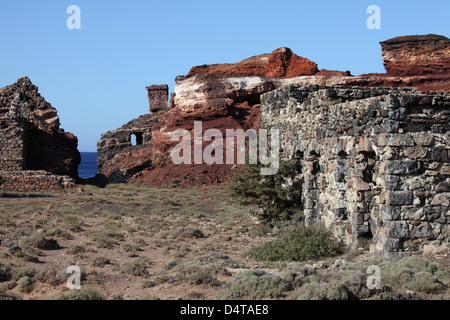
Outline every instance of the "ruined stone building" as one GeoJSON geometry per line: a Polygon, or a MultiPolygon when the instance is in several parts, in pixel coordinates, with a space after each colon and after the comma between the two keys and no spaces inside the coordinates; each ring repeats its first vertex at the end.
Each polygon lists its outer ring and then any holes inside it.
{"type": "Polygon", "coordinates": [[[308,224],[321,225],[332,230],[335,235],[349,244],[357,245],[362,238],[372,242],[371,250],[388,258],[395,258],[406,254],[417,245],[432,240],[446,241],[450,227],[450,95],[446,92],[420,92],[414,89],[308,86],[290,85],[262,95],[261,111],[263,127],[280,129],[282,155],[288,159],[297,159],[302,169],[299,175],[302,187],[304,213],[308,224]]]}
{"type": "Polygon", "coordinates": [[[75,180],[78,176],[77,170],[80,162],[80,155],[77,149],[77,138],[61,129],[56,110],[38,94],[38,88],[32,84],[29,78],[25,77],[20,79],[14,84],[0,89],[0,189],[14,191],[33,191],[72,188],[75,184],[75,180]]]}
{"type": "Polygon", "coordinates": [[[97,145],[97,157],[98,173],[105,175],[110,183],[120,182],[124,182],[135,174],[147,168],[152,168],[153,149],[151,144],[152,130],[153,126],[160,120],[162,114],[168,110],[168,85],[154,85],[146,87],[148,94],[150,108],[150,112],[130,121],[118,129],[103,133],[97,145]],[[135,144],[133,145],[132,139],[134,138],[135,144]]]}

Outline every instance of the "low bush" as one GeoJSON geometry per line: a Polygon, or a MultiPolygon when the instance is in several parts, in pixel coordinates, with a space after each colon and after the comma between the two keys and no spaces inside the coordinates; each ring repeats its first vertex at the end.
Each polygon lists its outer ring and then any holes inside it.
{"type": "Polygon", "coordinates": [[[150,274],[148,270],[149,264],[147,261],[141,260],[137,260],[139,261],[128,262],[122,263],[120,267],[120,272],[123,273],[138,277],[146,277],[150,276],[150,274]]]}
{"type": "Polygon", "coordinates": [[[27,276],[20,278],[17,285],[17,289],[21,292],[29,292],[31,288],[31,281],[29,277],[27,276]]]}
{"type": "Polygon", "coordinates": [[[285,230],[277,239],[267,242],[260,246],[252,248],[246,255],[260,261],[297,261],[316,260],[335,256],[342,253],[344,248],[343,244],[335,239],[329,231],[318,227],[309,227],[301,225],[285,230]]]}
{"type": "Polygon", "coordinates": [[[237,274],[233,282],[227,284],[223,292],[220,297],[222,299],[235,299],[243,297],[252,299],[275,298],[282,297],[291,287],[287,281],[275,275],[266,272],[262,270],[246,270],[237,274]]]}
{"type": "Polygon", "coordinates": [[[307,283],[298,289],[295,293],[291,295],[290,299],[301,300],[349,300],[350,297],[348,289],[335,280],[331,282],[313,282],[307,283]]]}
{"type": "Polygon", "coordinates": [[[103,295],[96,290],[91,288],[84,288],[86,289],[79,290],[75,290],[70,293],[66,295],[61,296],[58,300],[104,300],[104,299],[103,295]]]}
{"type": "Polygon", "coordinates": [[[91,261],[91,265],[97,267],[103,267],[101,266],[107,265],[111,263],[110,259],[102,257],[96,257],[91,261]]]}
{"type": "Polygon", "coordinates": [[[444,267],[437,263],[424,258],[416,257],[409,257],[387,265],[383,266],[381,276],[382,274],[382,283],[389,286],[406,288],[418,292],[423,292],[430,293],[444,288],[448,286],[450,278],[450,274],[444,267]]]}

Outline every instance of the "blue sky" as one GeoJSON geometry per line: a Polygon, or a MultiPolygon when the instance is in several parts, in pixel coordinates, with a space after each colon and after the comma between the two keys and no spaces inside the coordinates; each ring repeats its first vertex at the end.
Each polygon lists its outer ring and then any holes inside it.
{"type": "Polygon", "coordinates": [[[173,92],[175,76],[186,74],[192,66],[213,63],[236,62],[248,57],[269,52],[283,46],[289,47],[297,54],[318,63],[320,69],[349,70],[355,75],[372,72],[384,72],[379,42],[396,36],[435,33],[450,37],[450,0],[431,0],[427,1],[403,0],[284,1],[246,0],[235,1],[197,0],[172,1],[116,0],[0,0],[0,87],[13,83],[19,78],[26,75],[39,87],[41,93],[58,111],[63,128],[79,137],[79,151],[95,151],[101,133],[115,129],[149,110],[145,85],[167,83],[173,92]],[[366,27],[367,7],[374,4],[381,8],[381,30],[370,30],[366,27]],[[81,10],[81,30],[68,30],[66,21],[70,15],[65,12],[70,5],[78,5],[81,10]]]}

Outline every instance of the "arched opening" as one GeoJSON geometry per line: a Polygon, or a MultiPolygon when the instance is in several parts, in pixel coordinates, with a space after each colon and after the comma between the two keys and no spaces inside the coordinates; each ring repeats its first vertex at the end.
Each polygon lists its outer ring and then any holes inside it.
{"type": "Polygon", "coordinates": [[[143,141],[143,138],[142,133],[132,133],[131,138],[131,142],[132,146],[142,145],[143,141]]]}

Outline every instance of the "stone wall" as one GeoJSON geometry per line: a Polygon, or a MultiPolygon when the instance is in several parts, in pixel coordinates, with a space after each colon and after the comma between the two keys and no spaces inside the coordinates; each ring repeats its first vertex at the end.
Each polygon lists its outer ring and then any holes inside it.
{"type": "Polygon", "coordinates": [[[320,224],[332,230],[336,236],[355,246],[363,239],[371,240],[371,251],[387,258],[396,258],[404,255],[417,244],[423,244],[430,240],[447,240],[450,221],[449,203],[450,199],[450,94],[443,92],[419,92],[413,89],[308,86],[289,85],[263,95],[261,99],[261,118],[263,127],[280,129],[282,154],[286,158],[297,158],[300,163],[304,212],[307,224],[320,224]]]}
{"type": "Polygon", "coordinates": [[[18,79],[14,84],[0,89],[0,115],[2,122],[0,129],[0,158],[7,159],[10,164],[1,168],[5,171],[11,163],[17,163],[9,169],[14,170],[20,169],[29,170],[44,170],[59,175],[68,175],[74,178],[78,178],[78,168],[81,158],[77,148],[78,140],[73,134],[66,132],[61,128],[57,110],[50,105],[38,92],[38,87],[33,84],[28,77],[18,79]]]}
{"type": "MultiPolygon", "coordinates": [[[[152,136],[152,127],[160,120],[161,113],[153,113],[141,116],[138,118],[131,121],[119,128],[102,134],[101,139],[97,145],[97,158],[98,172],[107,176],[118,169],[118,167],[109,164],[115,156],[120,156],[123,152],[132,151],[136,149],[141,145],[147,145],[150,143],[152,136]],[[132,146],[132,137],[134,134],[136,141],[136,146],[132,146]]],[[[148,159],[147,159],[137,166],[143,165],[148,159]]],[[[127,165],[127,170],[131,165],[127,165]]]]}
{"type": "Polygon", "coordinates": [[[153,85],[146,87],[148,94],[149,104],[150,108],[150,112],[158,112],[162,110],[167,110],[168,98],[169,100],[168,86],[164,84],[165,85],[153,85]]]}
{"type": "Polygon", "coordinates": [[[75,180],[67,176],[58,176],[41,170],[39,171],[0,171],[0,190],[6,191],[23,192],[35,192],[49,190],[54,190],[71,189],[75,188],[75,180]]]}
{"type": "Polygon", "coordinates": [[[0,170],[12,171],[21,170],[25,167],[24,152],[24,123],[14,112],[7,109],[7,112],[0,113],[0,170]]]}
{"type": "Polygon", "coordinates": [[[0,89],[0,189],[10,191],[33,191],[67,189],[75,186],[74,178],[78,177],[77,169],[80,161],[76,137],[59,128],[59,119],[55,109],[39,95],[37,87],[33,85],[27,77],[17,80],[15,84],[0,89]]]}

